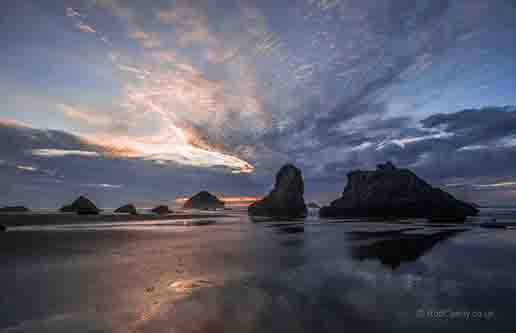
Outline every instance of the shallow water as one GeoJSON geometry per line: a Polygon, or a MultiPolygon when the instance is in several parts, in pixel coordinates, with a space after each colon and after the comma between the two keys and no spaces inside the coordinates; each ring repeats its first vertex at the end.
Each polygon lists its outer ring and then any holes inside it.
{"type": "Polygon", "coordinates": [[[4,332],[311,332],[427,331],[512,332],[516,325],[512,317],[516,303],[516,230],[482,228],[474,225],[430,227],[423,223],[375,223],[327,221],[311,217],[305,221],[252,223],[244,216],[205,220],[89,224],[14,228],[0,235],[0,330],[4,332]]]}

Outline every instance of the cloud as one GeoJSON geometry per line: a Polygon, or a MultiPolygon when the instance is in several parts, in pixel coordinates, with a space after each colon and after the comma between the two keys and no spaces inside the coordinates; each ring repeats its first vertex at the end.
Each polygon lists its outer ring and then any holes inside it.
{"type": "Polygon", "coordinates": [[[516,137],[516,108],[512,106],[504,107],[487,107],[479,109],[468,109],[460,112],[448,114],[439,114],[433,115],[423,120],[422,123],[425,128],[441,128],[449,132],[455,133],[460,139],[460,143],[466,147],[480,144],[480,141],[487,143],[494,143],[499,142],[504,139],[516,137]]]}
{"type": "MultiPolygon", "coordinates": [[[[514,6],[500,0],[486,7],[481,0],[461,1],[386,1],[380,4],[373,1],[306,1],[302,4],[243,1],[179,1],[150,4],[132,1],[96,0],[85,14],[69,7],[65,12],[74,24],[86,24],[97,33],[88,36],[96,39],[109,37],[109,44],[99,42],[94,52],[109,52],[113,70],[101,75],[114,76],[113,91],[101,91],[102,101],[113,103],[100,112],[69,99],[60,106],[63,122],[84,123],[94,134],[80,137],[78,147],[39,145],[35,149],[54,149],[78,151],[98,151],[101,158],[114,157],[125,160],[135,160],[161,167],[172,166],[212,168],[244,173],[252,170],[256,181],[266,185],[281,163],[289,161],[302,167],[308,182],[333,182],[341,190],[346,172],[354,168],[374,167],[376,163],[391,160],[402,166],[413,168],[433,182],[459,183],[455,178],[464,173],[464,184],[496,184],[507,180],[515,146],[513,110],[495,107],[428,116],[432,113],[454,111],[468,105],[481,105],[487,98],[475,98],[466,83],[476,80],[470,69],[480,62],[472,60],[474,51],[464,55],[467,42],[463,36],[496,36],[496,31],[506,28],[514,6]],[[442,103],[429,105],[457,86],[472,98],[443,99],[442,103]],[[454,68],[441,77],[435,68],[454,68]],[[476,179],[482,175],[490,179],[476,179]]],[[[489,51],[480,63],[511,55],[503,45],[493,53],[482,43],[473,50],[489,51]]],[[[498,90],[493,90],[494,103],[502,99],[498,90]]],[[[101,180],[87,183],[104,184],[112,181],[101,180]]],[[[78,158],[82,156],[66,155],[59,158],[78,158]]],[[[88,99],[87,95],[74,98],[88,99]]]]}
{"type": "MultiPolygon", "coordinates": [[[[57,207],[71,200],[79,194],[84,194],[103,207],[111,207],[119,205],[126,201],[137,201],[158,202],[189,194],[197,188],[225,193],[230,196],[245,194],[256,195],[257,186],[246,173],[232,174],[227,168],[222,166],[207,168],[185,164],[175,161],[167,161],[163,164],[157,164],[149,155],[140,155],[136,157],[125,157],[117,147],[112,149],[104,142],[100,145],[88,139],[60,131],[42,130],[29,127],[10,126],[2,122],[0,126],[0,135],[3,139],[0,143],[0,182],[5,187],[0,196],[0,201],[5,204],[13,203],[22,203],[31,207],[57,207]],[[242,189],[246,189],[246,193],[242,193],[242,189]]],[[[164,156],[154,156],[158,159],[164,156]]]]}
{"type": "Polygon", "coordinates": [[[125,187],[122,185],[104,184],[83,184],[83,186],[90,187],[113,189],[119,189],[125,187]]]}
{"type": "Polygon", "coordinates": [[[139,69],[139,68],[134,67],[121,64],[117,64],[117,68],[122,71],[129,72],[141,75],[149,75],[150,73],[148,71],[139,69]]]}
{"type": "Polygon", "coordinates": [[[67,104],[58,104],[57,107],[67,118],[85,123],[96,126],[109,126],[112,122],[111,117],[103,115],[102,113],[96,110],[67,104]]]}
{"type": "Polygon", "coordinates": [[[69,17],[79,17],[83,18],[85,16],[78,11],[77,10],[70,7],[67,7],[66,10],[66,16],[69,17]]]}
{"type": "Polygon", "coordinates": [[[31,151],[32,155],[36,156],[45,157],[54,157],[73,156],[96,157],[101,155],[98,152],[90,151],[73,150],[53,149],[35,149],[31,151]]]}
{"type": "Polygon", "coordinates": [[[135,31],[130,32],[129,37],[141,43],[144,47],[149,48],[156,48],[161,46],[161,42],[157,37],[149,35],[149,34],[141,30],[135,30],[135,31]]]}
{"type": "Polygon", "coordinates": [[[486,184],[482,184],[472,185],[479,188],[491,188],[510,187],[514,187],[516,186],[516,182],[499,182],[501,183],[486,184]]]}
{"type": "Polygon", "coordinates": [[[176,52],[174,51],[176,50],[165,50],[163,51],[159,51],[152,53],[152,57],[160,63],[174,63],[178,61],[178,57],[176,52]]]}
{"type": "Polygon", "coordinates": [[[90,25],[83,23],[79,22],[76,24],[76,28],[78,28],[81,32],[90,33],[96,33],[96,30],[92,27],[90,25]]]}
{"type": "Polygon", "coordinates": [[[192,6],[192,4],[186,1],[178,1],[173,8],[158,10],[157,17],[160,22],[166,24],[172,24],[176,26],[176,34],[178,45],[185,47],[190,46],[193,44],[215,44],[218,40],[209,27],[209,20],[201,6],[197,7],[192,6]]]}

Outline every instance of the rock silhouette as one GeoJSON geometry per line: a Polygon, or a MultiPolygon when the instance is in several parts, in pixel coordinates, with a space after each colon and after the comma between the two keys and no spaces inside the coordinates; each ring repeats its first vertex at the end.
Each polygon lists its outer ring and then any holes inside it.
{"type": "Polygon", "coordinates": [[[127,213],[133,215],[137,215],[138,213],[136,207],[132,204],[127,204],[125,205],[120,207],[113,212],[118,213],[127,213]]]}
{"type": "Polygon", "coordinates": [[[160,205],[152,209],[151,212],[156,214],[161,215],[172,214],[173,212],[174,211],[170,210],[168,206],[164,205],[160,205]]]}
{"type": "Polygon", "coordinates": [[[217,197],[206,191],[201,191],[195,195],[185,202],[183,208],[188,209],[211,209],[224,208],[225,203],[217,198],[217,197]]]}
{"type": "Polygon", "coordinates": [[[94,203],[85,197],[81,196],[78,198],[71,204],[63,206],[60,210],[62,212],[71,212],[76,213],[80,215],[92,215],[99,214],[101,210],[97,208],[94,203]]]}
{"type": "Polygon", "coordinates": [[[16,213],[29,212],[31,211],[27,208],[23,206],[8,206],[0,208],[0,213],[6,212],[11,213],[16,213]]]}
{"type": "Polygon", "coordinates": [[[7,227],[3,225],[0,224],[0,232],[2,232],[7,231],[7,227]]]}
{"type": "Polygon", "coordinates": [[[304,185],[301,171],[293,165],[287,164],[280,169],[276,175],[276,180],[274,188],[266,197],[249,206],[248,213],[253,216],[280,217],[294,218],[301,217],[306,217],[307,213],[307,208],[305,204],[303,196],[304,192],[304,185]]]}
{"type": "Polygon", "coordinates": [[[456,199],[450,194],[438,188],[434,188],[407,169],[398,169],[391,162],[379,165],[376,171],[353,171],[348,174],[348,181],[341,198],[334,201],[328,206],[321,208],[320,217],[372,217],[385,218],[389,217],[400,218],[426,218],[432,221],[464,221],[467,216],[475,216],[479,210],[472,205],[456,199]]]}

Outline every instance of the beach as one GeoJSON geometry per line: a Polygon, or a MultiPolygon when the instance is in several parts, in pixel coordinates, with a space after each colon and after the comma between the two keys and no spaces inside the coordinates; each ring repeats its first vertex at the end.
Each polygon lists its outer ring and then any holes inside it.
{"type": "Polygon", "coordinates": [[[55,225],[64,225],[113,223],[130,222],[143,222],[179,220],[201,219],[210,218],[218,218],[226,216],[223,212],[193,212],[183,211],[181,212],[161,215],[149,213],[144,213],[135,215],[125,214],[106,213],[87,215],[80,215],[73,213],[43,212],[17,214],[19,213],[0,213],[0,224],[9,227],[44,225],[50,226],[55,225]]]}
{"type": "Polygon", "coordinates": [[[9,227],[8,231],[0,234],[1,284],[3,290],[0,305],[0,331],[5,332],[317,332],[341,332],[348,329],[370,331],[399,330],[481,332],[488,330],[507,331],[512,327],[511,312],[516,304],[516,266],[512,259],[516,253],[516,229],[486,229],[472,224],[435,226],[418,221],[399,223],[327,220],[312,217],[303,221],[253,223],[243,214],[210,218],[211,223],[194,223],[203,219],[137,222],[87,223],[9,227]],[[459,311],[468,311],[484,318],[459,319],[459,311]],[[437,315],[458,317],[453,320],[435,319],[437,315]]]}

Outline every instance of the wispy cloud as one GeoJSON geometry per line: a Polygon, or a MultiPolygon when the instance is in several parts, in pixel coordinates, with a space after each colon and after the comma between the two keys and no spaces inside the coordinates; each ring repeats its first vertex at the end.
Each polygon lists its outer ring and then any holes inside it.
{"type": "Polygon", "coordinates": [[[155,48],[160,47],[162,43],[160,39],[141,30],[135,30],[131,32],[130,31],[129,37],[137,41],[147,48],[155,48]]]}
{"type": "Polygon", "coordinates": [[[76,156],[80,156],[93,157],[100,156],[99,152],[89,151],[72,150],[52,149],[35,149],[31,151],[32,155],[36,156],[47,157],[51,157],[76,156]]]}
{"type": "Polygon", "coordinates": [[[81,184],[82,186],[89,187],[99,188],[116,189],[123,188],[123,185],[113,184],[102,183],[100,184],[81,184]]]}
{"type": "Polygon", "coordinates": [[[64,115],[66,117],[72,120],[76,120],[82,122],[92,125],[99,126],[109,126],[112,122],[111,117],[103,115],[101,112],[92,109],[66,104],[58,104],[57,107],[64,115]]]}
{"type": "Polygon", "coordinates": [[[210,44],[214,44],[218,41],[209,27],[209,21],[206,15],[198,8],[193,7],[190,3],[183,1],[179,1],[173,8],[161,10],[157,13],[157,17],[160,22],[166,24],[172,24],[176,26],[177,31],[176,33],[178,44],[182,46],[189,46],[198,43],[205,45],[210,44]]]}
{"type": "Polygon", "coordinates": [[[80,13],[80,12],[73,8],[69,7],[67,7],[66,10],[66,16],[69,17],[84,17],[84,15],[80,13]]]}
{"type": "Polygon", "coordinates": [[[496,183],[486,184],[482,184],[472,185],[478,188],[497,188],[510,187],[514,187],[516,186],[516,182],[500,182],[496,183]]]}
{"type": "Polygon", "coordinates": [[[163,51],[159,51],[152,53],[152,56],[157,62],[162,63],[174,63],[178,61],[177,53],[173,50],[161,50],[163,51]]]}
{"type": "Polygon", "coordinates": [[[34,172],[38,171],[38,168],[31,166],[21,165],[17,165],[16,168],[20,170],[34,172]]]}
{"type": "Polygon", "coordinates": [[[83,23],[79,22],[76,24],[76,28],[78,28],[81,32],[90,33],[96,33],[96,30],[92,27],[90,25],[83,23]]]}

